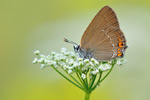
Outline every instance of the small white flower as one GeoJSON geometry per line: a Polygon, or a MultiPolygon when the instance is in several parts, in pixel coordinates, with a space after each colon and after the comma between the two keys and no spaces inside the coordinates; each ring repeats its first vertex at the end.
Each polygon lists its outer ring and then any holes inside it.
{"type": "Polygon", "coordinates": [[[77,63],[79,63],[79,66],[81,66],[85,64],[81,61],[77,63]]]}
{"type": "Polygon", "coordinates": [[[56,68],[59,66],[56,64],[53,66],[56,68]]]}
{"type": "Polygon", "coordinates": [[[65,60],[67,57],[68,56],[64,56],[63,55],[62,60],[65,60]]]}
{"type": "Polygon", "coordinates": [[[49,66],[53,65],[56,65],[56,61],[49,61],[48,60],[47,65],[51,65],[49,66]]]}
{"type": "Polygon", "coordinates": [[[83,58],[80,58],[79,56],[78,61],[83,61],[83,58]]]}
{"type": "Polygon", "coordinates": [[[38,61],[39,64],[40,62],[40,64],[44,62],[44,58],[40,58],[38,61]]]}
{"type": "Polygon", "coordinates": [[[117,60],[116,64],[120,66],[122,64],[120,60],[117,60]]]}
{"type": "Polygon", "coordinates": [[[65,65],[67,65],[63,62],[58,64],[62,67],[65,65]]]}
{"type": "Polygon", "coordinates": [[[86,75],[82,73],[81,75],[82,79],[85,79],[86,77],[86,75]]]}
{"type": "Polygon", "coordinates": [[[34,64],[36,64],[38,60],[36,57],[32,62],[34,64]]]}
{"type": "Polygon", "coordinates": [[[87,67],[83,67],[82,70],[83,72],[89,69],[87,67]]]}
{"type": "Polygon", "coordinates": [[[66,59],[66,63],[69,63],[69,59],[66,59]]]}
{"type": "Polygon", "coordinates": [[[97,65],[100,63],[94,58],[91,58],[91,62],[92,62],[97,65]]]}
{"type": "Polygon", "coordinates": [[[63,54],[59,54],[60,58],[61,57],[65,56],[63,54]]]}
{"type": "Polygon", "coordinates": [[[48,59],[52,59],[54,57],[50,55],[49,55],[44,58],[48,59]]]}
{"type": "Polygon", "coordinates": [[[72,70],[68,70],[68,74],[71,74],[72,72],[72,70]]]}
{"type": "Polygon", "coordinates": [[[57,52],[52,52],[50,53],[54,56],[56,53],[57,52]]]}
{"type": "Polygon", "coordinates": [[[109,64],[101,64],[99,67],[100,70],[102,71],[106,71],[110,69],[111,69],[111,65],[109,64]]]}
{"type": "Polygon", "coordinates": [[[98,68],[99,69],[102,71],[105,71],[105,67],[102,63],[98,68]]]}
{"type": "Polygon", "coordinates": [[[87,63],[83,65],[86,67],[90,67],[88,66],[93,67],[89,64],[91,63],[87,63]]]}
{"type": "Polygon", "coordinates": [[[55,65],[56,65],[56,61],[53,61],[52,64],[55,65]]]}
{"type": "Polygon", "coordinates": [[[90,60],[90,64],[93,68],[94,66],[94,65],[90,60]]]}
{"type": "Polygon", "coordinates": [[[39,55],[40,53],[40,51],[39,50],[35,50],[34,53],[35,55],[39,55]]]}
{"type": "Polygon", "coordinates": [[[60,54],[59,53],[55,53],[54,58],[56,58],[60,57],[60,54]]]}
{"type": "Polygon", "coordinates": [[[65,48],[61,48],[61,52],[64,53],[68,50],[65,48]]]}
{"type": "Polygon", "coordinates": [[[79,63],[75,62],[74,61],[73,67],[78,67],[79,65],[79,63]]]}
{"type": "Polygon", "coordinates": [[[54,57],[54,59],[58,61],[62,61],[66,59],[67,57],[62,54],[60,54],[56,53],[54,57]]]}
{"type": "Polygon", "coordinates": [[[70,70],[74,68],[73,66],[68,66],[69,71],[70,70]]]}
{"type": "Polygon", "coordinates": [[[96,60],[93,58],[91,58],[91,61],[94,62],[96,60]]]}
{"type": "Polygon", "coordinates": [[[66,56],[71,56],[70,53],[71,52],[66,51],[68,52],[64,52],[62,53],[66,56]]]}
{"type": "Polygon", "coordinates": [[[67,70],[69,66],[65,65],[63,67],[64,70],[67,70]]]}
{"type": "Polygon", "coordinates": [[[125,59],[118,59],[116,64],[120,66],[121,65],[126,64],[127,60],[125,59]]]}
{"type": "Polygon", "coordinates": [[[75,52],[70,52],[70,56],[73,57],[77,56],[76,55],[75,52]]]}
{"type": "Polygon", "coordinates": [[[62,59],[61,57],[55,57],[55,60],[58,61],[62,59]]]}
{"type": "Polygon", "coordinates": [[[46,64],[51,60],[49,60],[45,58],[44,61],[45,65],[46,64]]]}
{"type": "Polygon", "coordinates": [[[45,58],[45,55],[41,54],[40,56],[41,58],[45,58]]]}
{"type": "Polygon", "coordinates": [[[111,69],[111,65],[109,64],[105,64],[106,70],[107,70],[111,69]]]}
{"type": "Polygon", "coordinates": [[[45,64],[41,64],[41,67],[40,68],[42,69],[46,67],[46,65],[45,64]]]}
{"type": "Polygon", "coordinates": [[[85,64],[86,63],[89,63],[89,59],[84,59],[85,64]]]}
{"type": "Polygon", "coordinates": [[[68,63],[69,65],[73,65],[75,61],[72,59],[70,59],[68,63]]]}
{"type": "Polygon", "coordinates": [[[96,59],[94,62],[97,66],[99,63],[96,59]]]}
{"type": "Polygon", "coordinates": [[[94,75],[100,72],[99,71],[98,69],[95,70],[91,72],[93,75],[94,75]]]}

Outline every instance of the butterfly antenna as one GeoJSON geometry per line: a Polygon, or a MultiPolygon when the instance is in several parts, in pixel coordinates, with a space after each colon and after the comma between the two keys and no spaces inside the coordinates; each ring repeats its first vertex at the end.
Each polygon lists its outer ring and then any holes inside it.
{"type": "Polygon", "coordinates": [[[73,44],[78,45],[78,44],[65,38],[64,39],[65,42],[73,44]]]}

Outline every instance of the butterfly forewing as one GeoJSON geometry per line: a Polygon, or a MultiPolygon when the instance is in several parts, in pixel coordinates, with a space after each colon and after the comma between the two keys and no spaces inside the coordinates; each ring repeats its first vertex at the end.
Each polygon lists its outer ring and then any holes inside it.
{"type": "Polygon", "coordinates": [[[110,26],[115,26],[119,28],[119,24],[117,20],[116,14],[114,12],[109,6],[105,6],[105,7],[101,9],[93,19],[85,31],[81,39],[80,46],[83,47],[84,47],[85,43],[86,45],[87,43],[90,39],[92,39],[93,36],[101,33],[101,31],[105,29],[109,26],[112,25],[110,26]]]}
{"type": "Polygon", "coordinates": [[[82,49],[89,52],[90,51],[93,57],[94,57],[99,60],[108,60],[112,59],[116,57],[123,56],[126,46],[126,41],[123,32],[120,30],[118,21],[115,12],[108,6],[106,6],[100,10],[91,22],[86,30],[83,35],[81,39],[80,44],[81,49],[82,49]]]}

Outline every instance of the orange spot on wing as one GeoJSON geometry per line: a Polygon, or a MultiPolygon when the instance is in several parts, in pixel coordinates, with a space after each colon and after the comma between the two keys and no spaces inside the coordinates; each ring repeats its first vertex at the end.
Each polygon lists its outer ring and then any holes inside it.
{"type": "Polygon", "coordinates": [[[119,51],[118,50],[118,54],[121,54],[123,52],[119,51]]]}
{"type": "Polygon", "coordinates": [[[119,44],[119,47],[123,47],[123,42],[119,42],[118,46],[119,44]]]}
{"type": "Polygon", "coordinates": [[[118,48],[118,51],[122,49],[120,48],[118,48]]]}
{"type": "Polygon", "coordinates": [[[122,39],[120,38],[117,40],[122,41],[122,39]]]}
{"type": "Polygon", "coordinates": [[[123,55],[122,52],[121,50],[120,52],[121,48],[119,48],[117,49],[118,55],[116,56],[122,56],[123,55]]]}
{"type": "Polygon", "coordinates": [[[118,56],[122,56],[121,52],[120,54],[116,55],[118,56]]]}

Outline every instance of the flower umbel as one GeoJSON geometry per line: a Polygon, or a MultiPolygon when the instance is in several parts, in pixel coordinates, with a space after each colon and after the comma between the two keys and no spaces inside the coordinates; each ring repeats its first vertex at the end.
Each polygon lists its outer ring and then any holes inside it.
{"type": "Polygon", "coordinates": [[[53,52],[49,53],[51,54],[46,56],[42,54],[41,55],[39,50],[34,51],[34,54],[38,56],[32,61],[33,64],[37,64],[35,63],[41,64],[41,68],[51,67],[63,77],[70,82],[76,86],[84,91],[85,91],[86,95],[88,92],[88,94],[92,92],[109,74],[112,70],[115,64],[116,65],[122,65],[126,63],[128,61],[120,58],[114,59],[110,61],[104,61],[106,62],[101,61],[97,61],[97,60],[93,58],[89,59],[85,59],[81,58],[74,52],[67,51],[67,49],[66,48],[62,48],[60,53],[53,52]],[[58,70],[62,69],[70,78],[69,78],[63,74],[58,70]],[[103,77],[102,76],[103,73],[106,73],[103,77]],[[75,76],[76,74],[77,78],[75,76]]]}

